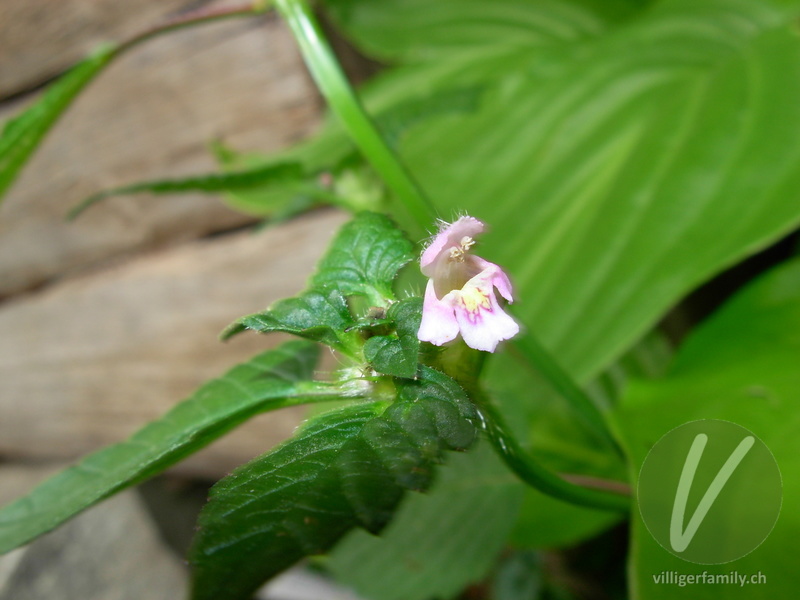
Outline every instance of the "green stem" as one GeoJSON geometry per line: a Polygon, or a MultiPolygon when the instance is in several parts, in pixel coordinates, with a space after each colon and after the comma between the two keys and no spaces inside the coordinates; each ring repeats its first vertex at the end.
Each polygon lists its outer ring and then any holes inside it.
{"type": "Polygon", "coordinates": [[[570,405],[576,414],[583,420],[600,439],[618,450],[618,445],[612,434],[611,429],[601,408],[589,395],[584,392],[567,372],[536,338],[529,329],[522,337],[514,341],[514,346],[524,360],[534,367],[536,371],[547,379],[553,387],[570,405]]]}
{"type": "Polygon", "coordinates": [[[346,77],[306,0],[276,0],[276,6],[292,30],[308,67],[321,92],[355,144],[397,197],[408,221],[412,222],[417,237],[422,237],[433,229],[436,217],[434,207],[398,157],[386,143],[377,128],[364,109],[346,77]]]}
{"type": "Polygon", "coordinates": [[[137,34],[120,44],[117,48],[118,54],[161,34],[192,26],[234,17],[252,16],[264,13],[269,7],[270,2],[266,0],[256,0],[241,5],[218,8],[216,7],[202,8],[177,15],[164,22],[150,28],[137,34]]]}
{"type": "Polygon", "coordinates": [[[498,453],[510,469],[529,485],[548,495],[573,504],[596,508],[619,511],[628,511],[630,506],[629,489],[626,484],[577,475],[567,475],[571,482],[549,470],[524,451],[506,424],[501,414],[493,405],[479,384],[479,377],[488,354],[471,349],[462,342],[458,342],[436,358],[432,366],[443,371],[459,383],[478,407],[486,433],[498,453]]]}
{"type": "Polygon", "coordinates": [[[625,494],[626,488],[623,484],[613,485],[617,482],[604,482],[607,489],[602,489],[595,481],[590,488],[569,482],[546,468],[523,450],[504,422],[500,414],[481,392],[472,390],[472,398],[477,402],[484,421],[485,428],[493,445],[510,469],[529,485],[546,494],[567,502],[582,506],[624,512],[630,511],[630,496],[625,494]]]}
{"type": "MultiPolygon", "coordinates": [[[[320,90],[354,142],[400,200],[408,216],[417,226],[417,235],[432,230],[436,215],[434,208],[396,154],[391,150],[362,106],[342,70],[306,0],[275,0],[276,6],[291,28],[298,42],[307,65],[320,90]]],[[[525,359],[550,381],[556,390],[562,394],[580,416],[605,440],[617,447],[601,411],[560,366],[557,362],[530,334],[518,341],[517,346],[525,359]]],[[[561,485],[572,486],[554,475],[561,485]]]]}

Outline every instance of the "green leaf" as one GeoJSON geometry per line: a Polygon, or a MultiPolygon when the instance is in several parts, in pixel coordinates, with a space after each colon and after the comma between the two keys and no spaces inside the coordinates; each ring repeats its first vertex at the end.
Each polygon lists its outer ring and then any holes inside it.
{"type": "Polygon", "coordinates": [[[333,241],[328,251],[318,265],[317,272],[311,280],[311,287],[322,289],[334,289],[346,296],[363,296],[375,306],[385,306],[388,300],[393,298],[392,284],[400,268],[412,260],[412,244],[388,217],[376,213],[362,212],[342,228],[333,241]]]}
{"type": "MultiPolygon", "coordinates": [[[[709,277],[789,232],[800,224],[800,146],[791,132],[800,125],[800,73],[791,67],[800,60],[800,39],[794,29],[795,11],[764,0],[729,0],[665,1],[627,20],[623,28],[595,18],[576,4],[569,11],[576,21],[592,23],[579,46],[554,41],[547,53],[541,47],[509,46],[498,40],[496,51],[453,52],[452,57],[392,72],[367,90],[401,99],[404,90],[424,76],[442,86],[481,82],[488,86],[479,110],[455,120],[434,119],[406,134],[400,150],[409,167],[444,215],[462,210],[486,221],[493,229],[481,239],[481,253],[513,275],[519,299],[516,312],[575,377],[585,382],[611,364],[684,295],[709,277]],[[646,52],[629,51],[644,44],[646,52]]],[[[449,24],[439,33],[457,37],[462,1],[417,4],[413,18],[449,24]]],[[[517,12],[533,11],[535,22],[571,32],[555,3],[516,2],[517,12]]],[[[469,9],[485,8],[486,39],[506,39],[506,32],[491,16],[498,3],[475,3],[469,9]]],[[[354,20],[363,11],[382,11],[385,3],[351,2],[354,20]]],[[[516,31],[525,31],[523,16],[512,21],[516,31]]],[[[396,20],[396,29],[408,31],[407,20],[396,20]]]]}
{"type": "Polygon", "coordinates": [[[104,199],[114,196],[145,192],[156,194],[167,194],[190,191],[211,193],[244,191],[269,184],[273,185],[301,181],[307,176],[301,164],[294,162],[285,162],[266,165],[254,169],[225,173],[208,174],[177,179],[146,181],[107,190],[92,195],[70,210],[67,216],[71,219],[75,218],[85,210],[104,199]]]}
{"type": "Polygon", "coordinates": [[[513,553],[502,561],[492,583],[492,600],[535,600],[543,596],[544,580],[543,573],[545,569],[544,560],[538,553],[530,551],[523,551],[513,553]]]}
{"type": "Polygon", "coordinates": [[[405,132],[411,129],[416,125],[434,117],[447,116],[472,113],[478,110],[485,88],[479,85],[466,86],[440,90],[402,102],[387,109],[383,112],[375,116],[375,123],[390,147],[396,148],[405,132]]]}
{"type": "MultiPolygon", "coordinates": [[[[383,109],[408,97],[412,88],[435,89],[469,84],[486,86],[478,110],[455,119],[434,118],[406,134],[399,146],[403,159],[445,216],[464,211],[486,221],[492,230],[481,238],[480,254],[506,268],[515,282],[516,313],[577,380],[584,385],[610,366],[677,301],[706,280],[796,228],[800,220],[800,145],[792,132],[800,125],[800,42],[796,32],[797,3],[756,0],[662,0],[645,10],[607,17],[600,2],[486,2],[390,0],[386,2],[329,2],[340,23],[362,47],[406,64],[382,76],[363,90],[366,105],[383,109]]],[[[503,368],[504,356],[488,365],[491,385],[508,388],[503,409],[512,414],[522,413],[523,436],[547,448],[548,463],[560,470],[559,455],[576,467],[596,462],[595,470],[619,473],[569,421],[571,417],[542,385],[533,388],[515,363],[503,368]]],[[[559,544],[591,531],[589,518],[560,540],[552,529],[540,529],[559,544]]],[[[564,514],[544,505],[539,520],[549,524],[564,514]]]]}
{"type": "MultiPolygon", "coordinates": [[[[606,447],[598,444],[598,440],[587,435],[588,431],[575,417],[562,398],[558,397],[545,381],[521,369],[517,361],[507,355],[495,357],[493,392],[501,401],[521,440],[528,440],[534,455],[556,472],[587,475],[621,481],[627,480],[626,467],[616,456],[608,453],[606,447]],[[521,389],[526,390],[522,403],[517,398],[521,389]]],[[[622,520],[618,513],[571,505],[526,486],[522,507],[509,542],[520,548],[551,549],[569,547],[595,536],[622,520]]],[[[673,356],[665,340],[659,333],[651,332],[612,366],[587,386],[587,392],[596,398],[600,405],[610,409],[618,403],[630,378],[661,376],[673,356]]]]}
{"type": "Polygon", "coordinates": [[[38,101],[19,115],[6,123],[0,136],[0,202],[24,165],[45,135],[78,94],[103,68],[117,53],[117,47],[108,45],[100,49],[77,65],[51,85],[38,101]]]}
{"type": "MultiPolygon", "coordinates": [[[[221,335],[225,340],[247,329],[265,333],[282,331],[324,343],[351,356],[360,356],[361,345],[357,324],[347,304],[347,296],[363,296],[371,303],[379,307],[386,306],[394,297],[392,283],[399,269],[411,259],[411,243],[387,216],[362,211],[340,230],[320,262],[307,290],[296,297],[279,301],[263,312],[243,317],[227,328],[221,335]]],[[[407,339],[403,342],[406,348],[409,343],[407,339]]]]}
{"type": "Polygon", "coordinates": [[[192,549],[194,600],[225,598],[232,600],[248,598],[264,581],[305,556],[324,552],[350,529],[359,526],[376,533],[389,521],[405,490],[425,490],[430,484],[434,465],[442,460],[444,449],[466,449],[476,440],[475,409],[456,383],[445,376],[426,367],[418,381],[399,382],[397,399],[392,403],[380,402],[355,404],[315,418],[278,449],[247,464],[216,485],[200,519],[200,528],[192,549]]]}
{"type": "Polygon", "coordinates": [[[320,385],[302,381],[312,378],[319,354],[318,346],[307,342],[295,341],[258,355],[248,362],[234,368],[220,378],[207,383],[161,418],[147,425],[125,442],[111,446],[89,455],[76,465],[47,480],[26,496],[0,509],[0,552],[6,552],[52,529],[84,509],[122,489],[140,482],[193,453],[257,413],[302,403],[321,393],[320,385]]]}
{"type": "Polygon", "coordinates": [[[224,331],[221,337],[227,339],[247,329],[262,333],[284,332],[320,342],[349,354],[355,346],[355,336],[346,330],[355,323],[345,299],[339,291],[335,290],[318,291],[313,288],[295,297],[282,300],[275,303],[266,311],[242,317],[224,331]]]}
{"type": "MultiPolygon", "coordinates": [[[[654,584],[653,576],[666,570],[690,573],[724,574],[734,570],[742,574],[765,573],[767,585],[725,586],[725,597],[734,600],[792,597],[796,589],[796,563],[789,549],[795,547],[800,534],[800,442],[796,433],[800,428],[800,370],[797,365],[800,354],[800,260],[794,260],[770,272],[735,296],[686,340],[666,377],[652,380],[638,380],[629,388],[617,417],[631,461],[631,476],[635,481],[644,458],[654,443],[669,430],[688,421],[707,418],[732,421],[753,431],[773,453],[781,470],[784,488],[783,511],[773,531],[759,548],[735,563],[720,565],[697,565],[681,560],[660,547],[644,526],[637,510],[633,513],[632,546],[629,571],[634,599],[643,598],[650,600],[675,597],[675,586],[654,584]]],[[[719,586],[694,585],[691,598],[719,598],[719,586]]]]}
{"type": "Polygon", "coordinates": [[[467,454],[453,456],[441,470],[440,475],[428,494],[406,496],[394,519],[378,538],[361,531],[353,531],[335,549],[325,565],[341,581],[369,600],[422,600],[454,597],[468,585],[482,580],[493,565],[504,544],[518,512],[524,487],[504,466],[488,444],[481,444],[467,454]]]}
{"type": "MultiPolygon", "coordinates": [[[[250,189],[226,189],[225,199],[233,208],[246,213],[274,217],[284,209],[291,209],[292,205],[333,204],[356,212],[362,210],[383,210],[385,201],[383,186],[347,137],[337,121],[329,119],[320,134],[296,147],[270,157],[254,153],[238,153],[218,142],[213,144],[212,148],[221,166],[226,170],[257,171],[286,163],[301,164],[306,174],[302,181],[272,179],[250,189]]],[[[375,123],[391,146],[396,146],[408,130],[434,117],[455,116],[477,110],[485,89],[478,85],[469,85],[425,92],[426,86],[414,86],[415,96],[392,104],[374,115],[375,123]]]]}
{"type": "Polygon", "coordinates": [[[421,320],[422,300],[417,298],[394,302],[387,312],[387,318],[395,325],[396,335],[376,335],[368,339],[364,346],[364,355],[366,359],[378,372],[399,377],[412,378],[416,375],[420,342],[417,336],[421,320]]]}
{"type": "Polygon", "coordinates": [[[534,2],[527,0],[438,0],[434,6],[425,0],[383,0],[379,3],[368,0],[326,0],[326,6],[334,17],[366,52],[383,60],[406,62],[448,60],[454,55],[504,47],[539,50],[557,44],[576,42],[602,31],[608,20],[618,20],[628,16],[644,3],[634,0],[553,0],[534,2]]]}

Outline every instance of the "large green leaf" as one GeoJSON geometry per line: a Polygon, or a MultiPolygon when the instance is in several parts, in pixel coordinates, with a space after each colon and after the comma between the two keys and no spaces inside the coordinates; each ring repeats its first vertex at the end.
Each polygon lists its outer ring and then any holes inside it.
{"type": "Polygon", "coordinates": [[[637,381],[629,390],[617,415],[620,429],[632,462],[631,474],[634,481],[649,449],[666,432],[688,421],[706,418],[729,420],[750,429],[771,449],[782,472],[784,490],[783,511],[773,531],[763,544],[746,557],[725,565],[698,565],[681,560],[660,547],[644,526],[636,509],[633,518],[630,584],[634,599],[656,600],[676,597],[677,587],[655,583],[652,577],[662,572],[726,574],[734,570],[745,576],[762,571],[768,583],[760,585],[690,586],[686,594],[698,599],[724,597],[729,599],[788,598],[795,596],[798,582],[795,555],[800,533],[800,440],[797,435],[800,425],[800,260],[795,260],[765,275],[730,301],[686,341],[668,375],[663,379],[637,381]]]}
{"type": "Polygon", "coordinates": [[[626,17],[645,3],[635,0],[493,0],[440,0],[434,3],[423,0],[383,0],[379,3],[368,0],[326,0],[326,5],[365,51],[383,59],[407,62],[450,59],[454,54],[481,52],[488,48],[507,47],[543,48],[579,41],[602,32],[609,23],[626,17]]]}
{"type": "MultiPolygon", "coordinates": [[[[800,41],[794,27],[797,3],[754,0],[665,0],[644,11],[630,13],[623,25],[587,4],[582,19],[595,25],[559,40],[558,31],[577,32],[549,2],[483,3],[485,19],[471,17],[470,35],[483,39],[478,52],[457,41],[468,34],[455,28],[463,2],[414,3],[401,0],[377,3],[352,0],[332,6],[342,25],[364,49],[376,50],[384,37],[398,42],[381,57],[417,61],[385,75],[364,90],[366,101],[375,111],[400,100],[410,87],[431,89],[484,84],[480,109],[456,119],[436,119],[408,132],[400,146],[403,158],[445,215],[464,210],[487,221],[493,230],[481,239],[481,253],[507,268],[516,282],[517,312],[575,377],[584,383],[609,366],[674,303],[700,283],[795,228],[800,220],[800,148],[791,131],[800,124],[800,73],[792,66],[800,60],[800,41]],[[519,28],[535,18],[553,28],[551,36],[533,35],[530,44],[504,42],[503,28],[514,22],[508,38],[519,40],[519,28]],[[406,22],[395,13],[414,4],[413,19],[427,25],[425,36],[408,35],[406,22]],[[515,4],[509,15],[532,10],[539,17],[492,19],[489,14],[515,4]]],[[[551,467],[618,477],[619,471],[575,425],[563,403],[519,374],[521,369],[503,357],[489,365],[491,385],[504,391],[504,408],[527,426],[537,452],[551,467]]],[[[608,525],[608,515],[562,505],[529,493],[515,540],[522,544],[564,544],[608,525]],[[571,528],[547,528],[561,515],[571,528]]],[[[581,3],[558,3],[572,6],[572,16],[580,15],[581,3]]]]}
{"type": "MultiPolygon", "coordinates": [[[[339,14],[341,23],[363,46],[377,45],[385,37],[408,40],[409,19],[430,24],[424,39],[454,40],[444,56],[394,71],[364,90],[368,105],[379,107],[401,99],[412,85],[433,89],[481,83],[486,86],[479,110],[456,118],[433,119],[407,133],[400,147],[405,161],[444,215],[464,210],[490,223],[493,233],[482,238],[482,254],[507,268],[515,280],[519,300],[517,312],[575,376],[584,381],[607,366],[658,320],[671,304],[707,278],[796,227],[800,219],[800,147],[792,133],[800,124],[800,40],[795,31],[796,3],[759,0],[666,0],[633,14],[620,26],[587,3],[525,2],[469,3],[471,35],[485,40],[477,52],[456,41],[467,34],[451,24],[460,22],[463,1],[419,2],[349,0],[339,14]],[[503,43],[507,35],[520,40],[520,30],[532,21],[530,44],[503,43]],[[492,19],[493,11],[511,6],[510,18],[492,19]],[[576,21],[593,23],[591,27],[572,27],[576,21]],[[393,18],[401,7],[408,18],[393,18]],[[552,35],[535,34],[547,26],[552,35]]],[[[428,53],[426,42],[418,40],[398,56],[428,53]]]]}
{"type": "Polygon", "coordinates": [[[441,470],[441,475],[428,494],[407,496],[394,520],[378,538],[362,531],[354,531],[338,545],[325,565],[342,581],[370,600],[423,600],[454,597],[468,585],[482,580],[493,565],[516,519],[524,487],[503,465],[488,444],[482,444],[467,454],[455,456],[441,470]]]}
{"type": "Polygon", "coordinates": [[[55,527],[84,509],[124,488],[142,481],[193,453],[257,413],[305,402],[315,395],[326,394],[324,385],[303,381],[312,377],[319,355],[318,346],[304,341],[294,341],[259,355],[198,389],[191,397],[179,404],[160,419],[149,424],[126,441],[106,448],[89,455],[76,465],[44,482],[26,496],[0,509],[0,552],[6,552],[55,527]]]}
{"type": "Polygon", "coordinates": [[[45,135],[77,95],[102,69],[117,53],[116,47],[106,46],[96,52],[77,65],[50,87],[38,101],[22,113],[6,123],[0,136],[0,202],[19,172],[45,135]]]}
{"type": "Polygon", "coordinates": [[[243,466],[213,488],[210,501],[201,514],[199,531],[190,554],[194,569],[192,597],[196,600],[223,598],[234,600],[248,598],[262,582],[307,555],[318,554],[328,549],[349,530],[358,526],[378,533],[390,519],[405,490],[423,490],[430,486],[434,465],[443,459],[443,451],[469,448],[477,434],[474,407],[454,381],[431,369],[423,368],[418,381],[400,380],[395,402],[358,403],[315,418],[278,449],[243,466]]]}

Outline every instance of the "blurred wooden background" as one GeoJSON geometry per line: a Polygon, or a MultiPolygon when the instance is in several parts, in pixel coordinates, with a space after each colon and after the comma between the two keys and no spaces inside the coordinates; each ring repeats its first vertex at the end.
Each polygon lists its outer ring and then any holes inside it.
{"type": "MultiPolygon", "coordinates": [[[[64,211],[95,190],[144,179],[207,172],[216,168],[206,146],[212,138],[221,138],[238,150],[277,150],[312,133],[323,108],[286,28],[273,16],[225,21],[179,31],[148,42],[121,57],[92,83],[53,129],[0,210],[0,460],[8,463],[63,463],[106,444],[119,441],[190,393],[200,383],[280,339],[246,334],[225,345],[217,341],[217,333],[234,318],[259,309],[302,288],[316,260],[345,216],[333,211],[318,212],[258,235],[240,228],[251,220],[227,209],[215,198],[197,195],[119,198],[94,208],[73,224],[64,222],[64,211]]],[[[0,123],[38,97],[41,87],[102,41],[122,39],[178,11],[205,4],[189,0],[4,0],[0,5],[0,123]]],[[[177,468],[181,472],[217,478],[290,434],[303,412],[296,410],[264,415],[177,468]]]]}

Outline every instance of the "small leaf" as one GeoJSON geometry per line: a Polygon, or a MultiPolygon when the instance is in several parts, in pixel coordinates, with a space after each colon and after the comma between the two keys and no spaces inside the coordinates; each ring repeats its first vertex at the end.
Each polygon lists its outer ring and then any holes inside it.
{"type": "Polygon", "coordinates": [[[337,290],[317,291],[312,289],[303,293],[296,297],[278,301],[266,311],[243,317],[227,328],[222,334],[222,339],[227,339],[248,328],[261,333],[284,332],[320,342],[349,354],[353,345],[354,334],[344,331],[355,323],[344,298],[337,290]]]}
{"type": "MultiPolygon", "coordinates": [[[[295,148],[270,156],[254,153],[238,153],[216,140],[210,147],[223,170],[257,170],[288,162],[301,164],[307,176],[302,180],[269,180],[254,188],[225,190],[225,201],[234,209],[250,214],[270,216],[292,204],[300,202],[341,205],[352,211],[374,209],[383,198],[383,185],[354,146],[337,121],[330,120],[319,134],[295,148]],[[332,186],[319,183],[321,174],[332,177],[332,186]]],[[[433,117],[477,111],[484,91],[484,86],[471,85],[435,90],[423,96],[404,99],[398,102],[393,98],[372,110],[376,124],[390,145],[396,145],[404,134],[413,127],[433,117]]],[[[409,86],[410,90],[422,86],[409,86]]]]}
{"type": "Polygon", "coordinates": [[[420,343],[417,334],[421,320],[422,300],[417,298],[413,298],[394,303],[387,312],[388,319],[394,322],[396,330],[396,336],[386,335],[377,335],[368,339],[364,347],[364,355],[366,359],[378,372],[399,377],[412,378],[416,375],[418,363],[418,355],[420,343]]]}
{"type": "Polygon", "coordinates": [[[201,448],[257,413],[300,403],[307,400],[318,388],[302,381],[311,378],[319,355],[318,346],[302,341],[294,341],[259,355],[248,362],[237,366],[220,378],[207,383],[161,418],[147,425],[125,442],[111,446],[89,455],[77,465],[58,474],[43,483],[26,496],[0,509],[0,552],[6,552],[52,529],[91,505],[126,487],[141,482],[201,448]]]}
{"type": "Polygon", "coordinates": [[[377,306],[386,306],[387,300],[394,297],[391,285],[400,268],[411,260],[412,244],[387,216],[363,211],[342,228],[318,266],[318,270],[311,282],[312,287],[338,290],[346,296],[361,295],[377,306]]]}
{"type": "Polygon", "coordinates": [[[247,329],[265,333],[278,331],[290,333],[324,343],[351,356],[359,355],[361,343],[357,330],[361,327],[352,316],[347,304],[346,296],[364,296],[375,306],[386,306],[393,297],[392,283],[399,269],[411,259],[411,243],[388,217],[375,213],[363,212],[344,225],[333,241],[327,253],[321,260],[307,290],[296,297],[279,301],[264,312],[253,314],[239,319],[222,333],[222,338],[227,339],[247,329]]]}
{"type": "Polygon", "coordinates": [[[147,192],[154,194],[166,194],[191,191],[211,193],[243,191],[270,184],[302,181],[307,176],[301,164],[294,162],[280,162],[252,169],[233,172],[208,174],[177,179],[146,181],[102,191],[91,196],[70,210],[68,218],[73,219],[93,205],[107,198],[120,195],[147,192]]]}
{"type": "Polygon", "coordinates": [[[424,490],[430,485],[435,464],[442,461],[444,449],[465,449],[473,443],[477,435],[474,406],[455,382],[430,368],[422,368],[419,380],[399,383],[397,399],[391,404],[380,402],[354,404],[313,419],[284,445],[240,468],[213,488],[210,501],[200,516],[200,528],[190,555],[194,567],[193,600],[245,600],[266,580],[308,555],[325,552],[351,528],[360,526],[377,533],[389,521],[405,490],[424,490]]]}
{"type": "Polygon", "coordinates": [[[78,64],[55,82],[36,103],[19,115],[7,122],[0,136],[0,202],[19,172],[45,135],[77,95],[103,68],[117,54],[117,48],[113,46],[105,46],[78,64]]]}

